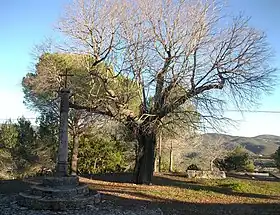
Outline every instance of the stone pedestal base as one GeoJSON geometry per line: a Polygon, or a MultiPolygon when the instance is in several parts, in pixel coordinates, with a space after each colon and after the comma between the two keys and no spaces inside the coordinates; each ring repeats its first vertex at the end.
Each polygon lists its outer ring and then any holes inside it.
{"type": "Polygon", "coordinates": [[[38,185],[32,185],[29,191],[25,193],[20,193],[18,199],[18,203],[19,205],[33,209],[54,210],[58,210],[77,209],[85,207],[87,205],[96,204],[101,201],[101,197],[99,193],[95,191],[91,191],[86,184],[79,183],[78,177],[74,176],[67,177],[47,177],[43,179],[43,183],[38,185]]]}

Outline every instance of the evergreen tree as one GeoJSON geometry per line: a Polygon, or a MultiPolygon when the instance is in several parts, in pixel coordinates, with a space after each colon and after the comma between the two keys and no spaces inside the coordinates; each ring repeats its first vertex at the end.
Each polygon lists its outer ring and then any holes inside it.
{"type": "Polygon", "coordinates": [[[273,157],[275,161],[275,163],[278,169],[280,170],[280,145],[274,154],[273,157]]]}

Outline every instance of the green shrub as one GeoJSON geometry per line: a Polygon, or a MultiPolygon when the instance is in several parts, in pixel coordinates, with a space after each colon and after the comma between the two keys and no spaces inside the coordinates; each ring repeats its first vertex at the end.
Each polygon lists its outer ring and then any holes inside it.
{"type": "Polygon", "coordinates": [[[196,164],[192,164],[188,166],[187,169],[188,170],[201,170],[196,164]]]}
{"type": "Polygon", "coordinates": [[[104,173],[109,172],[119,172],[123,171],[126,165],[123,154],[125,149],[120,142],[107,137],[97,136],[85,135],[80,138],[79,156],[78,165],[78,172],[84,174],[104,173]]]}
{"type": "Polygon", "coordinates": [[[273,156],[275,163],[275,164],[280,171],[280,145],[276,151],[273,156]]]}
{"type": "Polygon", "coordinates": [[[214,162],[214,163],[220,170],[225,171],[246,171],[253,172],[255,167],[252,160],[250,158],[248,153],[246,153],[242,147],[237,147],[235,150],[226,157],[223,159],[216,159],[214,162]]]}
{"type": "Polygon", "coordinates": [[[233,182],[235,183],[231,183],[223,185],[223,187],[225,187],[229,188],[233,191],[238,192],[242,192],[242,193],[247,191],[249,189],[249,185],[247,183],[237,182],[233,182]]]}
{"type": "Polygon", "coordinates": [[[37,130],[34,129],[30,121],[22,117],[15,123],[10,120],[0,125],[0,172],[1,178],[20,178],[28,176],[36,175],[38,171],[42,170],[42,167],[53,168],[54,164],[54,146],[57,142],[52,141],[52,138],[56,138],[57,135],[54,133],[46,133],[46,127],[43,131],[40,119],[40,125],[37,130]]]}
{"type": "Polygon", "coordinates": [[[169,159],[164,157],[162,157],[161,164],[161,172],[169,172],[169,159]]]}
{"type": "Polygon", "coordinates": [[[254,172],[255,168],[254,162],[252,160],[248,161],[249,162],[245,165],[244,169],[249,172],[254,172]]]}

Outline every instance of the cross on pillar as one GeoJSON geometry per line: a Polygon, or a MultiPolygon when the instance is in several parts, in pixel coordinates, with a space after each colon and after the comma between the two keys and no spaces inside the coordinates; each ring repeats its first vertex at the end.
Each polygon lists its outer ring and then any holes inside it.
{"type": "Polygon", "coordinates": [[[66,68],[65,73],[59,74],[59,76],[64,77],[64,87],[63,85],[64,89],[67,89],[67,85],[68,77],[75,76],[72,74],[68,74],[68,68],[67,70],[66,68]]]}
{"type": "Polygon", "coordinates": [[[67,87],[67,77],[72,76],[74,76],[69,74],[68,73],[67,69],[64,74],[60,74],[61,77],[64,77],[64,85],[62,89],[60,91],[60,96],[61,100],[60,105],[60,124],[59,141],[58,156],[56,168],[56,175],[59,176],[67,176],[68,174],[68,121],[69,103],[69,99],[70,91],[67,87]]]}

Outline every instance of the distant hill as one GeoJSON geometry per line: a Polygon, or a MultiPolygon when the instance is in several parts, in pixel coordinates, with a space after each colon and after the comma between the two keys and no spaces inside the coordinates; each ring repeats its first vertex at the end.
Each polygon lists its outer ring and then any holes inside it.
{"type": "Polygon", "coordinates": [[[204,136],[202,138],[203,144],[207,144],[210,142],[216,142],[220,141],[223,145],[225,145],[229,148],[234,148],[239,145],[244,147],[250,154],[255,155],[270,155],[274,153],[280,145],[280,136],[270,135],[261,135],[254,137],[230,136],[232,135],[230,135],[213,133],[207,133],[202,135],[204,136]]]}

